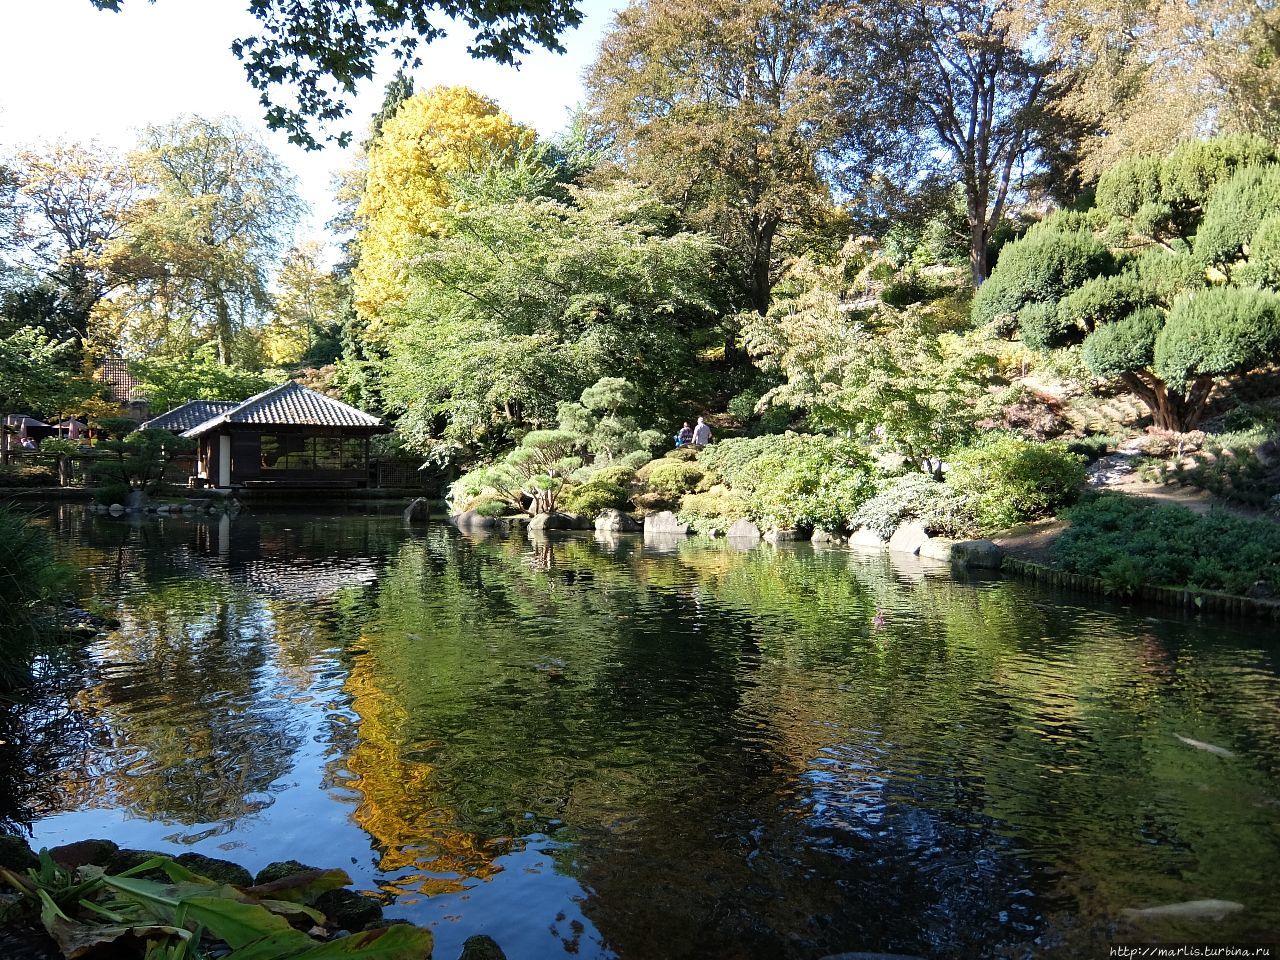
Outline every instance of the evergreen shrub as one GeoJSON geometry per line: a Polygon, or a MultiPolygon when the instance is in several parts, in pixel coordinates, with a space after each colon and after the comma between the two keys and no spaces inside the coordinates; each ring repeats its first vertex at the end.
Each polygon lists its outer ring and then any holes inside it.
{"type": "Polygon", "coordinates": [[[1065,443],[1058,441],[1032,442],[1007,434],[999,434],[979,445],[959,450],[953,455],[946,481],[954,493],[962,497],[974,517],[977,533],[990,532],[1049,515],[1076,499],[1085,477],[1084,458],[1069,451],[1065,443]]]}

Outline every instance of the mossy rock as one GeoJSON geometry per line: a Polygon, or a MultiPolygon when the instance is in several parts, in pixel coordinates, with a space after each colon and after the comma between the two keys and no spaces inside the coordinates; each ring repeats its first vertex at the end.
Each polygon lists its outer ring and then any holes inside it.
{"type": "Polygon", "coordinates": [[[325,892],[315,901],[315,907],[324,914],[330,925],[354,933],[382,920],[383,914],[381,906],[375,900],[345,888],[325,892]]]}
{"type": "Polygon", "coordinates": [[[188,869],[217,883],[244,887],[252,885],[252,875],[244,868],[230,861],[209,857],[191,851],[176,857],[176,861],[188,869]]]}
{"type": "Polygon", "coordinates": [[[459,960],[507,960],[506,956],[497,943],[491,937],[482,934],[470,937],[464,943],[459,960]]]}
{"type": "Polygon", "coordinates": [[[104,839],[89,839],[59,846],[49,850],[50,857],[58,864],[69,871],[73,871],[84,865],[104,866],[118,853],[120,848],[114,842],[104,839]]]}
{"type": "Polygon", "coordinates": [[[22,838],[5,834],[0,834],[0,867],[19,872],[38,866],[38,859],[28,843],[22,838]]]}
{"type": "Polygon", "coordinates": [[[254,879],[254,885],[261,885],[274,882],[303,873],[318,869],[295,860],[272,862],[260,870],[254,879]]]}

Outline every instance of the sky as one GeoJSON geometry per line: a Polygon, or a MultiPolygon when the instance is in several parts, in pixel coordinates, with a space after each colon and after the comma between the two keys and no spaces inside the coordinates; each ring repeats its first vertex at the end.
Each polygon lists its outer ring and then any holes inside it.
{"type": "MultiPolygon", "coordinates": [[[[231,115],[262,134],[270,147],[297,175],[299,192],[312,211],[300,234],[322,239],[323,225],[335,212],[330,195],[332,173],[350,164],[350,153],[330,144],[323,151],[309,152],[266,130],[256,93],[248,84],[239,61],[229,52],[232,39],[253,32],[256,22],[245,11],[245,0],[125,0],[121,14],[98,11],[86,0],[4,0],[0,20],[0,159],[28,146],[59,139],[97,142],[123,151],[130,148],[145,125],[166,122],[182,114],[231,115]]],[[[439,84],[468,85],[498,101],[516,119],[549,136],[563,129],[582,96],[582,75],[595,56],[602,35],[625,0],[579,0],[585,23],[562,37],[563,56],[539,50],[527,57],[519,70],[466,56],[466,27],[420,50],[424,64],[413,73],[419,90],[439,84]]],[[[358,89],[349,126],[360,138],[369,117],[381,106],[383,88],[395,70],[389,58],[379,66],[378,76],[358,89]]]]}

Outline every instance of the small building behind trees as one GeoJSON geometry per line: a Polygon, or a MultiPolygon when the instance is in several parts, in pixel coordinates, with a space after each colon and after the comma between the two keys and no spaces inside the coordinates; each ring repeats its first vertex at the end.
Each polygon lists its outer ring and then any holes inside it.
{"type": "Polygon", "coordinates": [[[201,401],[186,404],[146,423],[146,427],[175,430],[199,413],[202,402],[210,416],[182,431],[181,435],[198,441],[194,485],[225,489],[238,488],[351,489],[376,485],[370,471],[370,438],[390,430],[379,418],[291,381],[236,404],[217,404],[201,401]]]}

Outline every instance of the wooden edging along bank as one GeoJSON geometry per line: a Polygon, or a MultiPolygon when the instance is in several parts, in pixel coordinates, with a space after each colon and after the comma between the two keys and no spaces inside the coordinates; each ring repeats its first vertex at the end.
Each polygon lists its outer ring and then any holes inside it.
{"type": "MultiPolygon", "coordinates": [[[[1132,598],[1193,612],[1210,613],[1230,617],[1280,621],[1280,601],[1188,588],[1144,585],[1133,594],[1132,598]]],[[[1095,595],[1116,597],[1101,578],[1082,574],[1068,573],[1045,565],[1005,555],[1001,565],[1001,571],[1026,580],[1095,595]]]]}

